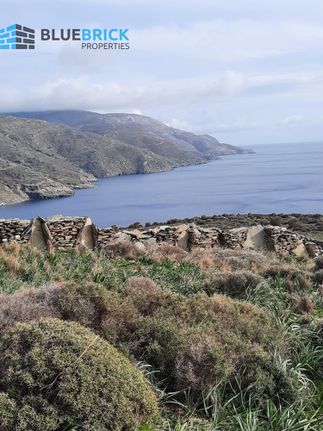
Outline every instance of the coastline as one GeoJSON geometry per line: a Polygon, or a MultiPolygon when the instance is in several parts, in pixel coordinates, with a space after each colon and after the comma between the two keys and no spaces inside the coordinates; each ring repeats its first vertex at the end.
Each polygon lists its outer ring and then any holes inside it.
{"type": "Polygon", "coordinates": [[[221,160],[221,157],[233,156],[245,154],[256,154],[254,150],[241,148],[241,152],[230,154],[225,154],[218,156],[216,156],[208,160],[202,161],[199,163],[189,164],[185,163],[174,166],[169,169],[162,169],[138,172],[126,172],[115,175],[108,175],[98,178],[96,177],[81,184],[69,185],[62,184],[57,187],[57,192],[55,192],[55,188],[52,187],[49,194],[43,194],[42,189],[46,189],[52,180],[48,179],[48,184],[43,184],[41,188],[39,184],[36,184],[32,187],[39,188],[39,192],[35,194],[29,194],[25,191],[19,190],[15,191],[9,190],[8,194],[13,194],[12,198],[5,201],[0,201],[0,208],[8,207],[14,205],[30,201],[47,200],[58,199],[58,198],[74,196],[76,190],[88,189],[95,188],[95,183],[99,180],[110,178],[140,175],[147,175],[159,173],[170,172],[180,168],[193,166],[206,165],[217,160],[221,160]]]}

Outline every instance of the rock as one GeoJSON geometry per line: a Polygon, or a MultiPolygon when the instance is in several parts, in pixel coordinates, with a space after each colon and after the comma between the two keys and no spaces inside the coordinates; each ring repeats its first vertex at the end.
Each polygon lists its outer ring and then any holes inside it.
{"type": "Polygon", "coordinates": [[[312,242],[306,242],[305,245],[305,247],[309,257],[311,258],[315,258],[319,256],[320,255],[320,251],[319,247],[316,243],[312,242]]]}
{"type": "Polygon", "coordinates": [[[243,247],[243,248],[247,248],[251,249],[264,251],[267,250],[267,246],[266,235],[264,228],[262,225],[258,225],[248,228],[246,241],[244,242],[243,247]]]}
{"type": "Polygon", "coordinates": [[[30,242],[32,247],[39,249],[44,249],[44,250],[48,248],[51,241],[51,235],[45,220],[39,217],[33,219],[32,223],[31,232],[30,242]]]}
{"type": "MultiPolygon", "coordinates": [[[[96,246],[97,240],[97,231],[95,226],[92,222],[92,221],[88,216],[85,221],[84,225],[79,234],[77,240],[79,244],[83,247],[87,249],[93,250],[96,246]]],[[[71,233],[77,233],[77,229],[73,228],[71,233]]]]}
{"type": "Polygon", "coordinates": [[[189,245],[189,235],[186,230],[185,232],[180,233],[179,237],[178,237],[176,245],[184,250],[188,251],[189,245]]]}
{"type": "Polygon", "coordinates": [[[305,246],[303,242],[299,240],[296,246],[292,251],[293,254],[298,257],[309,257],[309,255],[305,246]]]}
{"type": "Polygon", "coordinates": [[[133,243],[134,246],[137,251],[141,253],[145,253],[146,252],[146,248],[144,244],[139,241],[137,241],[133,243]]]}

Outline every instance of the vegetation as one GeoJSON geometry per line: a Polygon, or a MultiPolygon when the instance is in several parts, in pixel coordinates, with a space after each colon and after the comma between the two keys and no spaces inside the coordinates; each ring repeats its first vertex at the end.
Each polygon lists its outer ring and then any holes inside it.
{"type": "Polygon", "coordinates": [[[0,248],[0,369],[0,422],[5,430],[31,428],[13,428],[12,421],[18,418],[18,412],[26,406],[36,411],[43,430],[112,429],[116,430],[167,431],[269,431],[320,430],[323,419],[323,388],[322,257],[315,261],[289,257],[282,258],[253,252],[217,249],[187,253],[175,247],[161,246],[147,254],[140,254],[129,246],[101,252],[61,251],[45,253],[15,244],[0,248]],[[121,382],[109,387],[109,379],[104,378],[104,363],[116,354],[121,364],[114,378],[121,382]],[[38,390],[53,380],[58,373],[64,385],[55,388],[61,395],[38,390]],[[79,379],[84,385],[84,397],[73,390],[74,368],[79,379]],[[107,406],[107,416],[115,415],[113,425],[97,414],[103,401],[107,406]],[[82,356],[84,368],[79,367],[77,359],[94,338],[96,343],[82,356]],[[95,401],[95,396],[102,393],[113,394],[113,399],[95,401]],[[157,417],[154,392],[158,395],[160,419],[153,423],[157,417]],[[18,380],[12,370],[24,364],[18,380]],[[86,416],[77,408],[79,402],[85,405],[86,416]],[[108,407],[118,398],[118,409],[108,407]],[[94,395],[85,388],[89,383],[94,395]],[[55,422],[55,417],[64,422],[55,422]]]}
{"type": "Polygon", "coordinates": [[[24,430],[47,431],[60,429],[69,430],[77,428],[81,425],[81,429],[92,430],[137,430],[141,424],[157,417],[157,407],[154,393],[140,372],[113,347],[90,331],[75,323],[69,323],[51,319],[37,322],[17,324],[3,332],[1,337],[0,354],[1,358],[0,373],[0,385],[1,391],[0,408],[7,430],[24,430]]]}

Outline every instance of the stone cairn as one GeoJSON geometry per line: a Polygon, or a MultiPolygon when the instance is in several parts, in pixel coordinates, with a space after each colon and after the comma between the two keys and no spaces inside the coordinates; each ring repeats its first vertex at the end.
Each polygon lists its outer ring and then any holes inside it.
{"type": "Polygon", "coordinates": [[[134,244],[137,248],[143,251],[149,247],[157,247],[162,244],[174,245],[188,251],[195,249],[206,249],[216,247],[235,249],[247,249],[274,252],[280,255],[293,255],[313,258],[323,254],[323,242],[309,239],[303,236],[279,226],[265,226],[259,225],[230,229],[224,231],[214,226],[205,228],[194,224],[155,225],[148,227],[129,228],[123,229],[113,226],[106,228],[98,228],[94,225],[89,217],[67,217],[57,216],[46,219],[38,218],[31,220],[0,220],[0,244],[15,242],[28,244],[39,249],[50,249],[65,250],[79,247],[87,249],[105,249],[116,244],[127,242],[134,244]]]}

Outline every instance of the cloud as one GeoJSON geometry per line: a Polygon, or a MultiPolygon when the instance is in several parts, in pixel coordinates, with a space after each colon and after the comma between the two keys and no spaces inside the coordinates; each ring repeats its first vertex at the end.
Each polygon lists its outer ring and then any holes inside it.
{"type": "Polygon", "coordinates": [[[175,118],[173,118],[165,124],[171,127],[184,130],[191,132],[195,132],[194,128],[191,123],[186,120],[179,119],[175,118]]]}
{"type": "Polygon", "coordinates": [[[98,81],[85,75],[77,77],[56,79],[34,87],[30,86],[26,87],[23,92],[19,93],[4,87],[0,105],[1,112],[7,111],[9,106],[11,110],[34,109],[92,109],[109,111],[124,109],[130,111],[164,105],[182,104],[186,102],[195,103],[201,103],[201,99],[208,99],[239,96],[246,88],[246,81],[244,75],[230,71],[208,80],[200,79],[165,81],[141,84],[121,83],[117,81],[98,81]]]}
{"type": "Polygon", "coordinates": [[[230,123],[223,123],[215,124],[213,127],[214,132],[238,132],[236,131],[255,129],[261,127],[261,125],[259,122],[246,119],[239,119],[241,120],[234,121],[230,123]]]}
{"type": "Polygon", "coordinates": [[[285,126],[291,125],[300,124],[305,122],[305,120],[303,116],[299,114],[295,114],[290,116],[289,116],[283,119],[279,124],[285,126]]]}
{"type": "Polygon", "coordinates": [[[157,117],[173,126],[203,133],[213,131],[238,140],[240,136],[270,135],[269,130],[277,132],[278,140],[283,133],[297,136],[308,134],[308,130],[321,134],[321,119],[316,117],[323,111],[323,28],[321,24],[323,5],[322,0],[309,0],[305,3],[292,0],[205,0],[154,0],[56,0],[43,7],[44,0],[30,0],[27,10],[21,10],[21,0],[12,0],[10,10],[5,8],[2,20],[11,23],[13,14],[34,28],[44,27],[103,26],[117,25],[130,27],[131,50],[127,52],[83,52],[77,43],[39,43],[34,53],[1,53],[3,62],[0,86],[0,111],[48,109],[87,109],[102,112],[138,112],[157,117]]]}
{"type": "Polygon", "coordinates": [[[281,98],[285,95],[293,97],[299,93],[306,93],[308,99],[311,94],[314,99],[318,97],[318,89],[323,90],[323,77],[314,73],[250,75],[230,70],[213,76],[201,76],[197,78],[165,80],[158,80],[144,79],[132,81],[127,79],[121,80],[108,80],[103,78],[99,79],[90,75],[71,76],[50,80],[42,84],[27,85],[20,91],[13,86],[2,84],[0,106],[0,111],[17,110],[52,109],[93,109],[102,111],[123,110],[130,112],[137,110],[145,110],[160,107],[166,108],[180,106],[186,109],[202,106],[211,103],[219,103],[236,99],[254,98],[255,102],[258,97],[271,97],[276,96],[281,98]]]}

